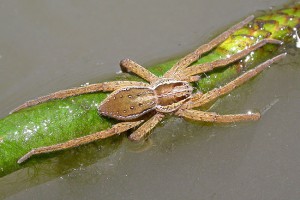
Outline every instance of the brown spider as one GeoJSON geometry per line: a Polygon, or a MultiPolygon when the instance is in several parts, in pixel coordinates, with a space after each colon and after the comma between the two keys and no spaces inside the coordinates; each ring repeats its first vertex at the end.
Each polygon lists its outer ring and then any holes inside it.
{"type": "Polygon", "coordinates": [[[254,45],[228,58],[189,67],[192,63],[198,60],[201,54],[209,51],[228,38],[231,34],[251,21],[255,17],[251,16],[241,22],[235,25],[208,43],[201,46],[197,49],[180,60],[167,72],[162,77],[158,77],[146,69],[134,62],[128,59],[122,60],[120,64],[122,68],[139,76],[150,83],[146,83],[133,81],[117,81],[94,84],[82,87],[66,90],[59,91],[27,102],[12,111],[12,112],[50,100],[57,99],[61,99],[77,95],[102,91],[113,91],[100,105],[98,109],[99,114],[127,122],[121,122],[114,125],[109,129],[105,130],[55,145],[37,148],[32,150],[19,159],[17,163],[22,163],[33,155],[51,152],[74,147],[124,132],[140,125],[129,137],[131,140],[140,140],[164,118],[167,113],[193,120],[209,122],[234,122],[252,120],[257,120],[261,117],[259,113],[253,113],[226,115],[222,115],[212,112],[206,112],[198,110],[193,110],[193,108],[201,106],[214,100],[218,97],[228,93],[238,86],[255,76],[274,62],[282,58],[285,54],[279,55],[259,65],[255,68],[248,71],[229,83],[222,87],[214,89],[204,94],[200,92],[193,93],[193,87],[188,83],[199,80],[198,74],[213,70],[214,68],[221,67],[238,60],[267,43],[280,44],[280,41],[272,39],[264,39],[258,42],[254,45]],[[141,116],[151,111],[155,113],[148,121],[140,120],[141,116]]]}

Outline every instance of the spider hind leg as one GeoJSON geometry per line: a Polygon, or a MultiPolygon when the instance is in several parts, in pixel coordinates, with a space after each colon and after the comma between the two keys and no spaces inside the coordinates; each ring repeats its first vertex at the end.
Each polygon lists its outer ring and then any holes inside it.
{"type": "Polygon", "coordinates": [[[144,121],[142,120],[138,121],[132,122],[122,122],[114,125],[109,129],[91,134],[67,141],[67,142],[57,144],[49,146],[41,147],[34,149],[33,149],[23,156],[17,161],[18,164],[22,163],[31,157],[31,156],[41,154],[53,152],[71,148],[75,147],[95,141],[101,139],[107,138],[114,135],[123,133],[124,132],[139,125],[144,121]]]}

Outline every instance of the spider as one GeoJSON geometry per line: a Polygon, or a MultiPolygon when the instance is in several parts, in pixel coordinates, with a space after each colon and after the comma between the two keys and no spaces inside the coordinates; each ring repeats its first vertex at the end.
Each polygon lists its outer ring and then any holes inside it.
{"type": "Polygon", "coordinates": [[[139,140],[146,136],[167,114],[171,114],[188,119],[199,121],[224,123],[254,120],[260,119],[260,113],[253,113],[225,115],[193,109],[213,101],[218,97],[228,93],[256,75],[273,63],[286,55],[281,54],[270,59],[253,68],[222,87],[214,89],[206,93],[195,92],[190,83],[199,80],[198,74],[210,71],[216,68],[225,66],[244,57],[253,51],[268,43],[279,44],[282,42],[274,39],[264,39],[240,52],[233,55],[227,58],[207,63],[189,66],[199,59],[202,54],[211,50],[230,36],[234,32],[253,20],[254,16],[250,16],[232,27],[215,38],[208,43],[201,46],[191,53],[181,59],[168,71],[162,77],[158,77],[132,60],[125,59],[120,62],[120,65],[123,70],[136,74],[150,83],[134,81],[118,81],[99,83],[77,88],[59,91],[27,102],[16,108],[12,112],[50,100],[57,99],[61,99],[77,95],[102,91],[107,92],[111,92],[105,100],[99,105],[98,110],[99,114],[122,121],[105,130],[81,137],[62,143],[33,149],[26,154],[17,161],[20,164],[32,156],[38,154],[47,153],[74,147],[124,132],[130,129],[138,127],[129,137],[132,140],[139,140]],[[141,119],[146,113],[153,114],[147,121],[141,119]]]}

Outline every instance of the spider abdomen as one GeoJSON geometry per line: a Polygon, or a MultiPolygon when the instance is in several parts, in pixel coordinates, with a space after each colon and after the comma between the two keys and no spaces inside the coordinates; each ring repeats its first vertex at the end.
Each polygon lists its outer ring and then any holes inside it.
{"type": "Polygon", "coordinates": [[[120,120],[130,120],[135,119],[155,109],[157,102],[157,98],[154,90],[148,87],[127,87],[117,90],[112,93],[103,101],[99,107],[99,113],[102,115],[114,118],[120,120]]]}

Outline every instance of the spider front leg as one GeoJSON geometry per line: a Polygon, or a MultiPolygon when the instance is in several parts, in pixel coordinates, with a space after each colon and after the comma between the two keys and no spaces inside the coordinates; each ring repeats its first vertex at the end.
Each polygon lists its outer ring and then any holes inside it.
{"type": "Polygon", "coordinates": [[[201,106],[214,100],[218,97],[226,94],[230,92],[237,87],[244,83],[258,74],[268,67],[273,63],[281,59],[286,56],[286,53],[283,53],[268,60],[262,63],[256,67],[246,72],[234,80],[225,85],[219,88],[216,88],[204,94],[200,93],[197,93],[193,95],[191,99],[182,106],[181,109],[189,109],[201,106]]]}
{"type": "Polygon", "coordinates": [[[113,82],[107,82],[95,84],[92,84],[87,86],[70,89],[66,90],[62,90],[45,96],[39,97],[36,99],[28,101],[11,111],[10,114],[25,108],[28,107],[32,106],[51,100],[59,99],[63,99],[68,97],[75,96],[83,94],[92,93],[103,91],[104,92],[108,92],[116,90],[124,87],[131,86],[138,86],[145,87],[149,86],[149,84],[135,81],[115,81],[113,82]]]}
{"type": "Polygon", "coordinates": [[[48,153],[56,151],[58,151],[75,147],[95,141],[101,139],[107,138],[114,135],[119,134],[126,131],[139,125],[144,121],[142,120],[134,122],[123,122],[113,125],[112,128],[99,132],[98,132],[85,136],[70,140],[66,142],[54,145],[44,147],[40,147],[32,150],[20,158],[17,162],[19,164],[25,161],[34,155],[48,153]]]}
{"type": "Polygon", "coordinates": [[[133,61],[129,59],[124,59],[120,62],[120,66],[123,72],[131,72],[137,75],[151,83],[152,83],[158,80],[158,77],[145,68],[133,61]]]}
{"type": "Polygon", "coordinates": [[[239,23],[235,25],[212,40],[208,43],[201,46],[193,52],[184,57],[177,62],[164,76],[166,78],[173,78],[180,74],[180,72],[194,62],[199,59],[202,54],[211,50],[219,44],[224,41],[231,35],[236,31],[244,26],[250,22],[254,19],[254,18],[253,14],[239,23]]]}
{"type": "Polygon", "coordinates": [[[254,51],[263,46],[266,44],[279,44],[283,43],[279,40],[273,39],[265,39],[261,40],[252,46],[249,47],[242,51],[232,55],[231,56],[227,58],[214,61],[209,63],[205,63],[197,65],[194,65],[186,69],[178,76],[183,77],[179,79],[181,80],[185,80],[194,75],[204,73],[212,70],[216,68],[225,66],[240,59],[244,57],[253,51],[254,51]]]}
{"type": "Polygon", "coordinates": [[[129,136],[129,139],[137,141],[143,138],[148,133],[164,118],[164,114],[160,113],[157,113],[147,121],[136,130],[129,136]]]}

